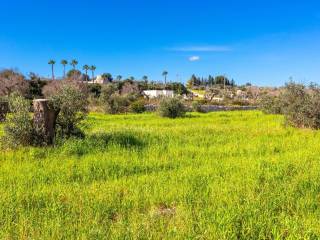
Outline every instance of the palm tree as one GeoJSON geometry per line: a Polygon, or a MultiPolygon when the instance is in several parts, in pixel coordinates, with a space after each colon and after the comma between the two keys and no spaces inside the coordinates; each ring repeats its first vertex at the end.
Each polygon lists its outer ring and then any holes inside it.
{"type": "Polygon", "coordinates": [[[112,82],[113,79],[111,74],[109,73],[103,73],[101,76],[103,79],[109,82],[112,82]]]}
{"type": "Polygon", "coordinates": [[[119,81],[121,81],[122,77],[123,76],[119,75],[115,78],[119,81]]]}
{"type": "Polygon", "coordinates": [[[76,65],[77,67],[78,61],[74,59],[73,59],[70,64],[73,68],[75,71],[76,69],[76,65]]]}
{"type": "Polygon", "coordinates": [[[96,66],[92,65],[90,68],[90,69],[92,72],[92,80],[94,84],[94,71],[96,70],[96,66]]]}
{"type": "Polygon", "coordinates": [[[52,80],[54,80],[54,66],[56,62],[55,60],[49,60],[48,64],[51,65],[52,71],[52,80]]]}
{"type": "Polygon", "coordinates": [[[63,65],[63,77],[64,79],[66,74],[65,73],[65,68],[68,63],[68,61],[66,60],[61,60],[61,64],[63,65]]]}
{"type": "Polygon", "coordinates": [[[89,69],[91,68],[87,65],[84,65],[83,68],[84,71],[85,69],[85,80],[88,81],[88,74],[87,74],[89,69]]]}
{"type": "Polygon", "coordinates": [[[128,78],[130,79],[128,80],[134,81],[136,79],[132,76],[128,78]]]}
{"type": "Polygon", "coordinates": [[[166,87],[167,78],[168,72],[167,71],[163,71],[162,76],[164,76],[165,84],[166,87]]]}
{"type": "Polygon", "coordinates": [[[76,67],[78,63],[78,61],[74,59],[73,59],[70,64],[73,68],[74,72],[73,70],[73,78],[75,81],[75,76],[76,74],[75,73],[76,67]]]}
{"type": "Polygon", "coordinates": [[[148,81],[148,75],[147,77],[146,75],[141,78],[146,82],[148,81]]]}

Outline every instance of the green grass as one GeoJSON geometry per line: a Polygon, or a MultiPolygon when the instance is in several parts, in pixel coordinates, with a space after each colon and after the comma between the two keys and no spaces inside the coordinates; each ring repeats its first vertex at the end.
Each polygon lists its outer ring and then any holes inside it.
{"type": "Polygon", "coordinates": [[[0,153],[0,239],[284,239],[320,239],[320,133],[316,131],[302,130],[285,127],[281,116],[265,115],[259,112],[251,112],[224,112],[205,114],[192,114],[182,119],[164,119],[152,114],[114,116],[99,114],[91,114],[86,122],[87,138],[82,140],[70,140],[58,147],[42,149],[34,148],[26,148],[0,153]]]}

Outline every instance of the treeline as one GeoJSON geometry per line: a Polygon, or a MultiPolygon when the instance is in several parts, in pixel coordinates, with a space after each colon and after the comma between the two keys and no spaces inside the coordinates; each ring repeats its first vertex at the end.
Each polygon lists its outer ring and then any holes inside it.
{"type": "Polygon", "coordinates": [[[215,77],[210,75],[207,77],[197,77],[197,76],[193,74],[189,80],[188,79],[187,86],[188,88],[197,87],[204,87],[208,86],[219,85],[234,86],[236,85],[234,80],[233,79],[229,79],[228,77],[220,75],[215,77]]]}
{"type": "MultiPolygon", "coordinates": [[[[51,88],[55,83],[63,80],[87,83],[88,78],[78,70],[73,69],[67,72],[65,78],[61,80],[44,80],[38,75],[32,72],[26,76],[15,70],[9,69],[0,70],[0,98],[9,95],[14,92],[19,92],[28,99],[32,99],[41,98],[45,96],[44,92],[47,88],[51,88]]],[[[108,81],[105,82],[114,86],[119,92],[124,94],[128,91],[132,91],[134,89],[136,93],[141,94],[145,90],[173,90],[177,95],[188,94],[188,91],[184,84],[177,82],[172,82],[164,84],[158,82],[148,81],[148,79],[145,75],[142,80],[136,80],[132,77],[124,79],[120,76],[113,77],[110,73],[106,73],[101,76],[108,81]]],[[[86,84],[89,92],[95,97],[99,97],[102,89],[102,84],[91,83],[90,84],[86,84]]]]}

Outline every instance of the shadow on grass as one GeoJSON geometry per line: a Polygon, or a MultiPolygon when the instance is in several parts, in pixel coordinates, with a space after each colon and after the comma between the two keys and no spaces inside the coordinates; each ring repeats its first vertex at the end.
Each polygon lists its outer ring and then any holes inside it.
{"type": "Polygon", "coordinates": [[[142,138],[137,137],[137,134],[133,132],[112,132],[110,133],[98,133],[86,136],[84,139],[71,139],[63,143],[62,150],[63,154],[82,156],[87,154],[101,152],[106,151],[107,148],[111,146],[115,146],[122,149],[131,150],[140,150],[145,147],[145,143],[140,139],[142,138]]]}

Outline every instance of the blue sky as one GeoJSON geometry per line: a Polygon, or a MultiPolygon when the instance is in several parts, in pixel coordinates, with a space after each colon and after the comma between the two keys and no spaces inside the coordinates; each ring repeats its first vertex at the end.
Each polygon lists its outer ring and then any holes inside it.
{"type": "MultiPolygon", "coordinates": [[[[320,1],[312,0],[307,1],[243,0],[231,0],[227,1],[203,0],[191,1],[175,0],[93,0],[89,1],[61,0],[48,1],[44,0],[13,0],[2,1],[0,19],[0,68],[18,68],[22,73],[35,72],[47,77],[50,73],[50,67],[47,63],[50,58],[59,61],[64,58],[69,60],[75,58],[79,60],[79,65],[92,64],[97,65],[97,73],[109,72],[115,75],[142,77],[147,74],[151,79],[160,80],[162,71],[167,69],[170,80],[186,80],[194,73],[201,76],[225,74],[239,83],[251,82],[258,85],[282,85],[291,77],[298,82],[320,82],[320,1]]],[[[56,74],[61,75],[62,67],[57,63],[56,74]]]]}

